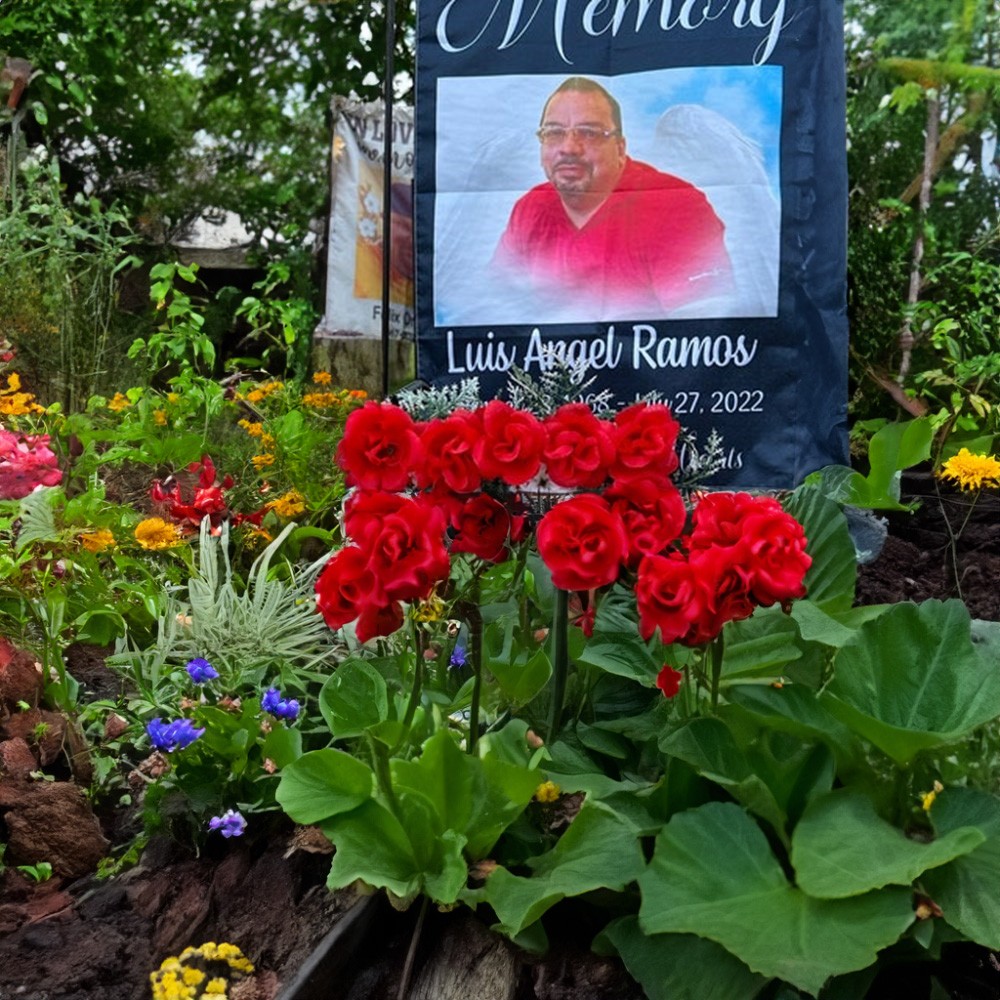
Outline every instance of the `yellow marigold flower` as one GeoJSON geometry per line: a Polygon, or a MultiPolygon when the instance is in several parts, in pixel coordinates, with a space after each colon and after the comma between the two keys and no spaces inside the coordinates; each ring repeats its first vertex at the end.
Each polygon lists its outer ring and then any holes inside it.
{"type": "Polygon", "coordinates": [[[102,528],[91,531],[83,532],[78,535],[81,544],[85,549],[91,552],[99,552],[113,545],[115,541],[113,533],[109,529],[102,528]]]}
{"type": "Polygon", "coordinates": [[[973,454],[966,448],[962,448],[959,453],[944,463],[938,473],[939,478],[954,480],[961,490],[979,490],[985,487],[1000,487],[1000,461],[994,455],[973,454]]]}
{"type": "Polygon", "coordinates": [[[17,392],[21,387],[20,375],[16,372],[11,372],[7,378],[7,387],[6,392],[10,393],[17,392]]]}
{"type": "Polygon", "coordinates": [[[133,405],[124,394],[120,392],[116,392],[113,398],[107,404],[108,409],[114,412],[119,412],[133,405]]]}
{"type": "Polygon", "coordinates": [[[265,397],[265,393],[260,389],[253,389],[246,396],[247,401],[254,403],[262,401],[265,397]]]}
{"type": "Polygon", "coordinates": [[[260,436],[260,443],[261,447],[267,449],[273,447],[275,440],[274,435],[267,433],[262,433],[260,436]]]}
{"type": "Polygon", "coordinates": [[[250,437],[255,438],[261,437],[263,433],[263,426],[261,422],[252,422],[245,419],[239,420],[239,425],[245,430],[250,437]]]}
{"type": "Polygon", "coordinates": [[[20,416],[34,413],[39,414],[44,412],[44,408],[33,402],[34,396],[29,393],[15,393],[11,395],[0,395],[0,415],[13,416],[20,416]]]}
{"type": "Polygon", "coordinates": [[[319,385],[329,385],[332,381],[332,374],[326,371],[317,371],[312,376],[313,383],[319,385]]]}
{"type": "Polygon", "coordinates": [[[251,461],[255,468],[259,471],[266,467],[272,466],[275,461],[275,456],[271,453],[264,453],[252,456],[251,461]]]}
{"type": "Polygon", "coordinates": [[[159,517],[145,519],[139,523],[134,530],[135,538],[141,547],[148,550],[158,550],[170,548],[180,544],[181,540],[177,527],[159,517]]]}
{"type": "Polygon", "coordinates": [[[535,792],[534,797],[539,803],[550,803],[556,801],[560,794],[560,787],[551,781],[546,781],[539,785],[535,792]]]}
{"type": "Polygon", "coordinates": [[[158,409],[153,412],[154,423],[159,426],[163,426],[167,424],[167,415],[165,411],[166,410],[158,409]]]}
{"type": "Polygon", "coordinates": [[[166,395],[167,401],[171,404],[176,404],[180,399],[180,395],[175,392],[171,392],[166,395]]]}
{"type": "Polygon", "coordinates": [[[298,491],[292,490],[273,501],[268,505],[275,513],[284,518],[290,518],[302,513],[305,509],[304,497],[298,491]]]}

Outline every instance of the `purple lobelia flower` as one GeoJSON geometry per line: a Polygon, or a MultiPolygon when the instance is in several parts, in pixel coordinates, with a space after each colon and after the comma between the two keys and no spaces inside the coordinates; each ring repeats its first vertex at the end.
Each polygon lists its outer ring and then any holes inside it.
{"type": "Polygon", "coordinates": [[[270,686],[261,698],[261,705],[262,709],[278,718],[294,721],[297,717],[300,709],[299,703],[294,699],[282,699],[279,690],[270,686]]]}
{"type": "Polygon", "coordinates": [[[461,668],[467,666],[467,660],[465,648],[460,645],[456,645],[449,659],[449,665],[453,668],[461,668]]]}
{"type": "Polygon", "coordinates": [[[154,747],[158,750],[170,752],[188,747],[205,732],[205,728],[197,729],[192,721],[187,719],[179,719],[165,724],[158,716],[146,724],[146,731],[154,747]]]}
{"type": "Polygon", "coordinates": [[[219,816],[211,817],[208,826],[210,831],[219,831],[224,838],[240,837],[245,831],[247,824],[245,818],[237,811],[231,809],[219,816]]]}
{"type": "Polygon", "coordinates": [[[196,684],[203,684],[207,682],[218,678],[219,674],[205,658],[194,658],[187,663],[185,668],[188,674],[196,684]]]}

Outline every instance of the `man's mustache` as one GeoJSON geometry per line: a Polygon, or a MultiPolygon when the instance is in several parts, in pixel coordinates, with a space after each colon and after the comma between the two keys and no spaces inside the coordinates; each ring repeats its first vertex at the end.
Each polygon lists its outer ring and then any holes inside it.
{"type": "Polygon", "coordinates": [[[581,167],[588,168],[588,163],[584,158],[572,156],[564,156],[555,161],[552,169],[557,169],[564,166],[581,167]]]}

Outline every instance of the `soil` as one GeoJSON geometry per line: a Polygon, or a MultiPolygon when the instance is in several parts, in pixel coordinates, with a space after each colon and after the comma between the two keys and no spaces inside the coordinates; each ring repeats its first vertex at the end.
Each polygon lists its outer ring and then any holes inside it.
{"type": "MultiPolygon", "coordinates": [[[[267,846],[228,843],[215,854],[192,858],[164,841],[151,842],[137,867],[112,880],[100,882],[92,874],[60,875],[37,885],[11,868],[0,875],[0,1000],[138,1000],[149,996],[149,974],[165,957],[208,940],[237,942],[258,970],[229,994],[237,1000],[274,1000],[341,914],[357,900],[351,890],[329,893],[324,884],[329,858],[293,847],[290,830],[267,846]]],[[[917,512],[887,514],[888,535],[879,555],[858,570],[858,603],[871,604],[958,596],[943,511],[956,533],[969,511],[967,495],[936,496],[928,480],[915,480],[903,498],[922,500],[917,512]]],[[[571,913],[572,941],[554,939],[551,951],[543,960],[516,954],[510,1000],[641,1000],[643,994],[618,964],[585,951],[593,934],[571,913]]],[[[980,500],[959,537],[958,581],[972,617],[1000,621],[1000,501],[985,497],[980,500]]],[[[378,945],[360,975],[316,996],[371,1000],[394,997],[416,919],[414,906],[408,913],[383,915],[375,926],[378,945]]],[[[1000,961],[995,953],[965,945],[953,949],[950,962],[937,970],[953,1000],[989,1000],[1000,995],[1000,961]]],[[[80,651],[71,670],[91,697],[114,697],[118,681],[103,668],[98,651],[80,651]]],[[[432,952],[468,914],[431,915],[420,939],[413,981],[417,981],[432,952]]],[[[925,973],[906,990],[910,997],[928,996],[925,973]]],[[[114,842],[124,831],[107,819],[103,833],[114,842]]],[[[0,841],[6,836],[0,803],[0,841]]]]}

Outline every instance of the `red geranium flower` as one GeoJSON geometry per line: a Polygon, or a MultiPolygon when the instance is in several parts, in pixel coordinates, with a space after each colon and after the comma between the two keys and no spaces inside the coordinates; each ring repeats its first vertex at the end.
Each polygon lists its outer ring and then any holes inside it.
{"type": "Polygon", "coordinates": [[[544,427],[534,415],[526,411],[515,409],[506,402],[494,400],[477,410],[482,422],[482,436],[475,447],[475,458],[483,477],[487,479],[498,478],[510,485],[519,485],[530,481],[539,471],[546,437],[544,427]]]}
{"type": "Polygon", "coordinates": [[[459,409],[445,419],[432,421],[424,425],[421,434],[424,461],[417,479],[422,488],[443,485],[457,493],[472,493],[480,488],[482,477],[473,452],[483,433],[481,422],[475,414],[459,409]]]}
{"type": "Polygon", "coordinates": [[[191,463],[186,470],[189,475],[197,475],[196,483],[191,492],[191,500],[184,499],[181,481],[175,481],[172,490],[165,490],[161,481],[155,481],[150,491],[153,502],[166,505],[166,513],[175,523],[198,527],[205,516],[210,518],[213,528],[217,528],[229,512],[223,492],[233,486],[233,478],[227,474],[220,484],[217,480],[217,472],[211,457],[205,454],[199,462],[191,463]]]}
{"type": "Polygon", "coordinates": [[[543,455],[548,476],[557,485],[570,488],[594,489],[605,483],[614,455],[614,448],[609,423],[595,417],[588,405],[583,403],[571,403],[562,406],[544,422],[547,437],[543,455]]]}
{"type": "Polygon", "coordinates": [[[466,501],[451,523],[458,533],[451,543],[451,552],[467,552],[489,561],[498,562],[504,558],[511,535],[512,521],[510,513],[502,503],[487,494],[481,493],[466,501]]]}
{"type": "Polygon", "coordinates": [[[386,603],[376,578],[369,568],[369,557],[360,547],[351,545],[342,549],[333,556],[323,569],[316,581],[317,608],[330,628],[337,629],[358,617],[365,608],[386,603]]]}
{"type": "Polygon", "coordinates": [[[595,494],[582,494],[559,503],[544,515],[536,531],[539,555],[550,569],[554,585],[565,590],[588,590],[598,588],[615,581],[628,551],[628,538],[620,517],[613,511],[605,500],[595,494]]]}
{"type": "Polygon", "coordinates": [[[614,421],[613,436],[615,447],[615,456],[610,470],[612,478],[618,481],[640,478],[667,479],[678,467],[679,461],[675,449],[680,426],[665,405],[638,403],[618,412],[614,421]]]}
{"type": "Polygon", "coordinates": [[[656,680],[656,685],[667,699],[672,699],[679,693],[680,687],[684,677],[683,673],[665,664],[659,673],[656,680]]]}
{"type": "Polygon", "coordinates": [[[405,498],[402,505],[383,519],[377,533],[372,533],[367,546],[370,557],[369,566],[385,594],[392,600],[412,601],[427,598],[436,583],[448,578],[450,568],[450,559],[444,543],[445,520],[441,511],[405,498]]]}
{"type": "Polygon", "coordinates": [[[711,594],[688,561],[679,553],[672,553],[666,556],[647,556],[640,562],[635,590],[639,615],[640,634],[644,640],[649,640],[658,629],[664,643],[683,641],[697,621],[705,618],[710,609],[711,594]]]}
{"type": "Polygon", "coordinates": [[[687,510],[680,493],[671,481],[642,478],[612,484],[603,494],[622,519],[629,539],[628,565],[634,569],[643,556],[661,553],[680,536],[686,522],[687,510]]]}
{"type": "Polygon", "coordinates": [[[349,483],[367,490],[397,491],[404,489],[420,466],[422,451],[416,426],[407,412],[392,404],[370,401],[349,415],[345,424],[344,435],[337,450],[337,459],[341,467],[347,474],[349,483]]]}

